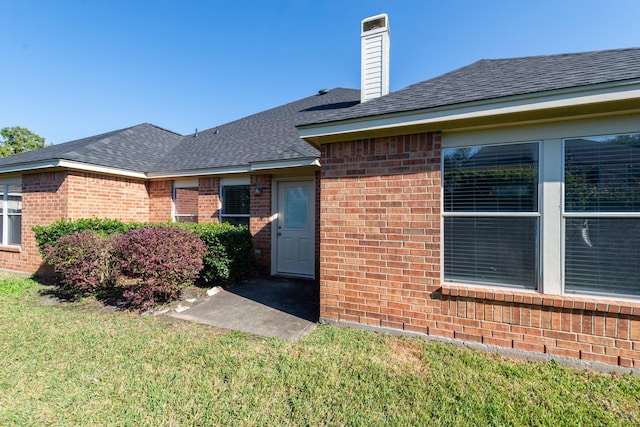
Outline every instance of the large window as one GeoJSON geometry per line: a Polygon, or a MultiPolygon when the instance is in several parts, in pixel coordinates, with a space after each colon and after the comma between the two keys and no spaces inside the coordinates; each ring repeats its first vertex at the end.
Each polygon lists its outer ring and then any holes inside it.
{"type": "Polygon", "coordinates": [[[228,222],[234,225],[249,225],[250,211],[250,197],[249,184],[248,180],[242,179],[227,179],[221,181],[221,192],[222,208],[220,218],[221,222],[228,222]]]}
{"type": "MultiPolygon", "coordinates": [[[[478,134],[451,135],[443,148],[443,277],[445,282],[531,289],[554,295],[570,294],[614,296],[621,298],[640,298],[640,133],[575,137],[566,137],[560,133],[580,134],[584,125],[597,131],[600,127],[587,121],[562,126],[519,129],[515,132],[489,132],[481,135],[483,141],[498,140],[498,144],[474,145],[478,134]],[[538,143],[506,143],[507,137],[533,135],[539,130],[542,137],[538,143]]],[[[603,122],[599,126],[613,128],[616,122],[603,122]]]]}
{"type": "Polygon", "coordinates": [[[538,197],[538,142],[506,145],[494,145],[446,149],[443,154],[444,182],[444,280],[449,281],[529,288],[536,288],[538,276],[538,248],[539,220],[538,197]]]}
{"type": "Polygon", "coordinates": [[[193,182],[187,181],[176,181],[174,184],[174,222],[198,222],[198,185],[197,181],[193,182]]]}
{"type": "Polygon", "coordinates": [[[2,245],[20,246],[21,242],[22,210],[22,185],[19,181],[14,181],[0,182],[0,190],[2,203],[0,207],[1,212],[2,222],[0,229],[0,241],[2,245]]]}
{"type": "Polygon", "coordinates": [[[564,140],[564,196],[565,252],[564,256],[565,288],[566,292],[599,293],[610,293],[640,297],[640,133],[631,135],[606,136],[564,140]]]}

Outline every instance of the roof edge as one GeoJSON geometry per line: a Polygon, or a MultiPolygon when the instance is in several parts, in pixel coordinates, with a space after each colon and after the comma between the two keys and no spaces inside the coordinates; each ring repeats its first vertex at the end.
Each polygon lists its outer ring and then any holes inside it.
{"type": "Polygon", "coordinates": [[[305,157],[295,159],[253,162],[249,164],[242,165],[207,168],[188,170],[159,171],[149,172],[145,175],[150,179],[175,178],[180,177],[188,177],[208,175],[217,175],[245,173],[286,168],[310,166],[315,166],[320,167],[319,157],[305,157]]]}
{"type": "Polygon", "coordinates": [[[459,121],[512,113],[523,113],[563,107],[568,107],[631,99],[640,98],[640,79],[633,79],[586,86],[558,89],[550,91],[508,96],[448,105],[424,109],[382,114],[351,119],[338,120],[322,123],[310,123],[297,126],[302,139],[316,146],[322,144],[324,140],[347,135],[355,137],[359,134],[368,131],[398,129],[409,126],[425,125],[448,121],[459,121]]]}
{"type": "Polygon", "coordinates": [[[51,160],[31,162],[19,164],[8,165],[0,168],[0,174],[19,173],[46,169],[59,168],[63,168],[88,172],[103,173],[101,174],[123,176],[133,178],[146,178],[146,174],[141,172],[86,163],[62,159],[51,159],[51,160]]]}

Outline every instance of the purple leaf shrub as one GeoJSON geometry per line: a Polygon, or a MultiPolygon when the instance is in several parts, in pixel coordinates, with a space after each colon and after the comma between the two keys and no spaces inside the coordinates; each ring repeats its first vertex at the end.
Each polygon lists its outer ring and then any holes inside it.
{"type": "Polygon", "coordinates": [[[109,236],[102,236],[88,230],[60,237],[55,245],[47,245],[44,249],[45,254],[44,258],[47,263],[54,267],[55,271],[60,274],[62,286],[76,293],[85,294],[93,293],[112,286],[114,277],[110,253],[113,239],[109,236]]]}
{"type": "Polygon", "coordinates": [[[206,246],[199,236],[188,230],[174,227],[151,227],[133,230],[125,234],[117,236],[114,242],[112,254],[114,263],[123,284],[126,288],[123,294],[134,306],[146,309],[156,304],[168,301],[177,297],[180,290],[186,286],[193,284],[203,266],[203,258],[207,250],[206,246]]]}

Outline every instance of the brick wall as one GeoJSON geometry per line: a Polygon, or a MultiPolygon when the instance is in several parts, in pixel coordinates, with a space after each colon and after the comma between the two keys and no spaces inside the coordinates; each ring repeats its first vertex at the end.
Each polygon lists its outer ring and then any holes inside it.
{"type": "Polygon", "coordinates": [[[97,174],[71,171],[67,175],[66,181],[67,187],[67,218],[73,219],[97,217],[119,219],[125,221],[136,221],[143,222],[149,220],[149,197],[145,181],[137,179],[101,175],[97,174]]]}
{"type": "Polygon", "coordinates": [[[198,214],[198,222],[203,223],[219,222],[221,205],[220,194],[220,181],[218,177],[199,178],[198,214]]]}
{"type": "Polygon", "coordinates": [[[169,180],[165,181],[151,181],[147,184],[148,188],[149,202],[148,222],[166,222],[172,220],[173,200],[172,202],[173,192],[173,181],[169,180]]]}
{"type": "Polygon", "coordinates": [[[266,175],[252,175],[250,181],[250,211],[251,215],[250,220],[250,231],[253,236],[253,246],[255,266],[256,273],[263,275],[271,275],[271,254],[272,192],[272,175],[264,174],[266,175]],[[262,193],[258,195],[254,192],[258,185],[262,186],[262,193]]]}
{"type": "Polygon", "coordinates": [[[67,172],[50,172],[46,173],[23,175],[22,180],[22,243],[20,248],[0,247],[0,268],[10,270],[31,273],[37,272],[41,267],[42,261],[36,244],[32,227],[36,225],[47,225],[65,216],[67,209],[66,199],[67,187],[66,180],[67,172]]]}
{"type": "Polygon", "coordinates": [[[322,146],[320,229],[320,318],[331,323],[364,325],[519,349],[617,365],[640,368],[640,304],[582,298],[550,296],[541,294],[446,285],[441,284],[440,219],[440,135],[429,133],[335,143],[322,146]]]}
{"type": "Polygon", "coordinates": [[[47,225],[62,218],[74,219],[92,217],[104,217],[115,218],[127,221],[147,221],[149,217],[149,203],[146,183],[141,180],[70,171],[60,171],[23,175],[22,180],[23,195],[22,226],[22,243],[20,248],[4,247],[0,248],[0,268],[30,273],[41,271],[42,261],[36,244],[32,227],[36,225],[47,225]]]}

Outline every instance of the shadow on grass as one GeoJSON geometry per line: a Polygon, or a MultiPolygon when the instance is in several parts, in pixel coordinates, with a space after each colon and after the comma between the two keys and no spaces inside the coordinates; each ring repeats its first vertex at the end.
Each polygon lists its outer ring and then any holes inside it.
{"type": "MultiPolygon", "coordinates": [[[[39,292],[39,296],[43,304],[51,306],[70,305],[75,305],[93,309],[96,311],[112,311],[143,312],[143,310],[129,299],[123,296],[123,292],[128,288],[125,286],[115,286],[95,292],[84,292],[80,290],[66,286],[60,282],[58,277],[52,276],[39,276],[35,275],[30,278],[44,286],[39,292]]],[[[177,299],[173,299],[161,300],[155,308],[171,304],[177,301],[184,300],[190,298],[202,298],[206,293],[205,288],[200,286],[196,283],[195,285],[182,289],[177,299]]]]}

